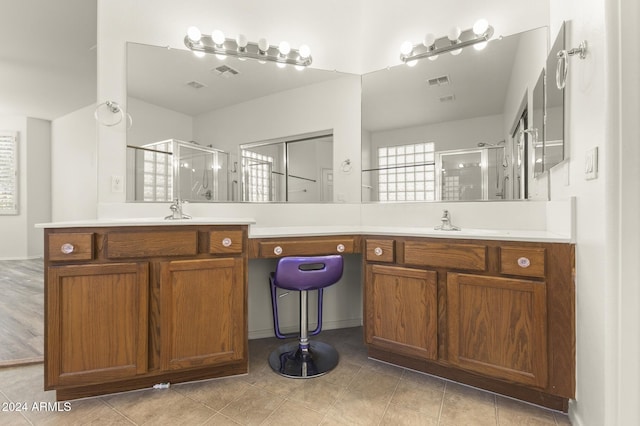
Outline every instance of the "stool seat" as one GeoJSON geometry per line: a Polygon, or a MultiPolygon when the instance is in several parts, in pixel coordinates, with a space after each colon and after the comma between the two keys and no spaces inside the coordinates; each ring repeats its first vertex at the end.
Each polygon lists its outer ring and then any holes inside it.
{"type": "Polygon", "coordinates": [[[343,258],[339,255],[322,256],[283,257],[278,262],[275,272],[271,273],[270,280],[274,321],[274,330],[277,337],[282,339],[293,336],[282,334],[279,328],[277,297],[276,292],[277,288],[300,292],[300,332],[298,341],[282,345],[271,353],[269,357],[269,364],[275,372],[286,377],[297,378],[309,378],[319,376],[331,370],[337,365],[339,356],[336,350],[331,346],[325,343],[317,341],[309,341],[308,336],[320,333],[322,324],[322,311],[323,289],[338,282],[342,276],[343,270],[343,258]],[[308,291],[318,290],[318,321],[316,329],[309,333],[308,328],[307,298],[308,291]]]}

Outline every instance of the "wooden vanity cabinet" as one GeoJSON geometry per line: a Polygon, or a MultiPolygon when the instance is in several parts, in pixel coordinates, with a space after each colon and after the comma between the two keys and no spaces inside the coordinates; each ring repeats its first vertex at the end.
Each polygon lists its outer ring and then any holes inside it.
{"type": "Polygon", "coordinates": [[[574,289],[573,275],[574,249],[572,244],[398,237],[380,241],[380,237],[365,237],[362,242],[367,249],[365,260],[364,312],[365,338],[371,357],[440,376],[559,410],[568,410],[568,399],[574,397],[575,370],[574,289]],[[381,256],[374,255],[382,245],[395,249],[395,262],[390,263],[381,256]]]}
{"type": "Polygon", "coordinates": [[[435,272],[411,268],[384,265],[370,264],[366,266],[365,308],[366,320],[365,339],[366,343],[398,353],[429,360],[437,359],[437,281],[435,272]]]}
{"type": "Polygon", "coordinates": [[[248,364],[247,347],[247,227],[214,225],[168,225],[100,228],[51,228],[45,230],[45,390],[55,390],[58,401],[153,386],[158,383],[179,382],[246,373],[248,364]]]}

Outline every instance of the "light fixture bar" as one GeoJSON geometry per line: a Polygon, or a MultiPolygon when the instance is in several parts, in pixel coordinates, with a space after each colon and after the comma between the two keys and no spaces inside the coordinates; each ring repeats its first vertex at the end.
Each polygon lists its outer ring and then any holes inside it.
{"type": "Polygon", "coordinates": [[[310,55],[303,57],[298,49],[291,48],[286,54],[282,53],[278,46],[269,45],[264,41],[257,43],[245,41],[246,45],[244,47],[240,47],[237,41],[231,38],[225,38],[223,43],[217,44],[213,41],[212,36],[202,34],[198,41],[194,41],[187,35],[184,39],[185,46],[193,51],[221,55],[233,56],[241,58],[250,58],[262,61],[271,61],[282,64],[287,64],[299,66],[308,66],[312,63],[312,59],[310,55]]]}
{"type": "Polygon", "coordinates": [[[447,35],[436,39],[430,46],[426,46],[422,43],[414,45],[409,53],[401,53],[400,58],[404,63],[406,63],[429,57],[434,57],[447,52],[456,51],[480,43],[485,43],[494,35],[494,28],[488,24],[486,31],[479,35],[474,33],[473,28],[462,31],[456,41],[451,41],[447,35]]]}

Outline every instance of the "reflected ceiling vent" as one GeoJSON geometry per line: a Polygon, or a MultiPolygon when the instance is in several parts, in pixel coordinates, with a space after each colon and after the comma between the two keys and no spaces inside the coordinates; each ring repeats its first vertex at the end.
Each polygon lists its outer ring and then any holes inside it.
{"type": "Polygon", "coordinates": [[[239,71],[229,66],[225,65],[221,65],[221,66],[215,68],[211,70],[216,73],[219,77],[228,78],[235,76],[239,74],[239,71]]]}
{"type": "Polygon", "coordinates": [[[443,103],[446,102],[451,102],[455,100],[455,96],[452,94],[451,94],[439,98],[439,101],[443,103]]]}
{"type": "Polygon", "coordinates": [[[438,77],[429,79],[427,81],[429,87],[438,86],[442,86],[449,85],[450,83],[449,77],[446,75],[438,77]]]}
{"type": "Polygon", "coordinates": [[[195,89],[198,89],[206,87],[206,85],[200,82],[194,80],[186,83],[186,85],[191,87],[195,89]]]}

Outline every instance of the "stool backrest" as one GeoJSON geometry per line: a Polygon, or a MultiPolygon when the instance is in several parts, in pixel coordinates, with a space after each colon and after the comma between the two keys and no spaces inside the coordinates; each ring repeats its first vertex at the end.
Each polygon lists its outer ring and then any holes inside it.
{"type": "Polygon", "coordinates": [[[328,255],[324,256],[284,257],[279,260],[276,269],[274,279],[277,286],[285,289],[294,290],[312,290],[326,287],[335,283],[341,278],[343,271],[343,258],[339,255],[328,255]]]}

